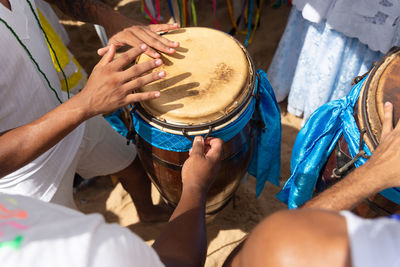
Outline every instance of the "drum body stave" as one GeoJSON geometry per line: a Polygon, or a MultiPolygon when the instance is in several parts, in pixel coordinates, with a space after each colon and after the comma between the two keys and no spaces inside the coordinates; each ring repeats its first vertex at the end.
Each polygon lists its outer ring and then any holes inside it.
{"type": "MultiPolygon", "coordinates": [[[[207,213],[213,213],[222,209],[233,196],[245,174],[250,161],[253,150],[253,145],[252,130],[249,123],[236,136],[223,144],[223,152],[221,166],[220,170],[207,195],[206,206],[207,213]]],[[[159,191],[164,200],[172,206],[175,207],[179,201],[182,190],[181,170],[185,160],[189,157],[188,152],[181,152],[169,151],[157,148],[146,142],[143,138],[139,137],[137,144],[139,156],[146,171],[155,186],[159,191]]]]}

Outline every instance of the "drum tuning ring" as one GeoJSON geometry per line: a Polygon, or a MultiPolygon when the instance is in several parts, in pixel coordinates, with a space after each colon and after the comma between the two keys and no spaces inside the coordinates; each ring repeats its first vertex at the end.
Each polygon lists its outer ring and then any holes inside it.
{"type": "MultiPolygon", "coordinates": [[[[182,131],[183,136],[185,137],[193,143],[194,141],[194,139],[187,133],[185,128],[183,128],[182,131]]],[[[202,138],[205,140],[209,137],[213,130],[212,126],[210,124],[208,131],[208,133],[202,138]]]]}

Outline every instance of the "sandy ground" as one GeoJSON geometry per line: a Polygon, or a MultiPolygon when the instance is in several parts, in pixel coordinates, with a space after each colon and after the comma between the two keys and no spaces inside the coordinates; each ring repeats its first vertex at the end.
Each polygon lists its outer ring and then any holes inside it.
{"type": "MultiPolygon", "coordinates": [[[[260,221],[269,214],[277,210],[286,208],[286,206],[277,200],[274,196],[280,189],[268,184],[259,198],[255,200],[255,178],[249,177],[242,184],[235,195],[235,207],[232,202],[223,210],[209,219],[207,224],[208,248],[206,266],[220,266],[231,251],[253,228],[260,221]]],[[[131,199],[118,183],[115,187],[108,177],[101,177],[94,180],[76,193],[76,202],[80,209],[86,213],[98,212],[103,214],[107,221],[114,222],[127,227],[143,238],[150,245],[158,235],[165,224],[163,223],[149,224],[139,222],[131,199]]],[[[275,9],[271,8],[271,3],[266,2],[261,13],[261,23],[256,33],[253,43],[249,45],[248,50],[257,68],[267,70],[286,23],[290,8],[286,6],[275,9]]],[[[95,51],[101,46],[92,26],[79,23],[72,22],[66,17],[62,17],[62,21],[66,26],[72,40],[70,48],[84,67],[89,73],[99,59],[95,51]]],[[[290,176],[290,157],[295,138],[300,127],[301,120],[286,112],[286,103],[281,103],[282,133],[282,163],[281,172],[282,182],[290,176]]],[[[127,16],[143,23],[149,23],[140,12],[140,2],[136,0],[109,0],[108,2],[127,16]]],[[[196,4],[198,15],[199,26],[215,27],[214,19],[212,15],[212,1],[198,0],[196,4]]],[[[231,25],[225,1],[218,1],[218,18],[223,31],[231,30],[231,25]]],[[[162,12],[166,20],[169,19],[169,13],[166,5],[167,1],[159,1],[163,3],[162,12]]],[[[158,191],[153,190],[153,201],[159,201],[158,191]]],[[[245,37],[239,34],[238,39],[243,42],[245,37]]]]}

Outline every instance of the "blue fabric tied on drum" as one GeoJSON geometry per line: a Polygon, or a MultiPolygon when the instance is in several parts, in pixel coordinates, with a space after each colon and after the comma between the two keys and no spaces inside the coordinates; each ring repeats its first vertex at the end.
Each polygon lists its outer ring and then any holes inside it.
{"type": "MultiPolygon", "coordinates": [[[[349,95],[338,100],[332,101],[322,106],[314,112],[301,130],[296,138],[291,157],[291,175],[281,191],[277,195],[278,199],[288,204],[291,209],[298,208],[312,197],[320,173],[328,158],[342,134],[347,142],[351,156],[354,157],[359,151],[359,147],[360,133],[353,115],[354,107],[358,99],[363,84],[366,78],[354,86],[349,95]]],[[[400,204],[400,192],[398,188],[391,188],[380,192],[383,196],[396,203],[400,204]]],[[[356,168],[362,165],[367,161],[361,157],[355,163],[356,168]]],[[[371,153],[364,142],[363,147],[368,156],[372,154],[371,153]]]]}
{"type": "MultiPolygon", "coordinates": [[[[262,119],[266,126],[265,132],[260,129],[255,129],[254,144],[254,150],[248,172],[257,178],[256,195],[258,198],[264,187],[267,180],[273,184],[279,186],[280,168],[281,138],[281,132],[280,111],[272,88],[264,71],[258,70],[261,81],[256,80],[256,86],[260,83],[259,89],[260,91],[260,118],[255,119],[262,119]]],[[[182,135],[177,135],[161,131],[146,122],[135,112],[132,117],[135,130],[141,137],[153,146],[164,150],[180,152],[188,151],[192,146],[192,142],[182,135]]],[[[239,133],[251,119],[255,110],[256,99],[254,97],[246,110],[241,114],[237,120],[223,128],[212,133],[211,136],[220,138],[225,141],[229,140],[239,133]]],[[[113,122],[117,117],[113,115],[113,119],[109,121],[117,132],[124,133],[120,128],[122,124],[113,122]]]]}

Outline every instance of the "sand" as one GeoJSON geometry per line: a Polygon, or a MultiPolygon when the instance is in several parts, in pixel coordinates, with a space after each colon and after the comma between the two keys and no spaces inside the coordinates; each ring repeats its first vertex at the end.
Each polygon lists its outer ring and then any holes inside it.
{"type": "MultiPolygon", "coordinates": [[[[268,184],[259,198],[255,200],[255,179],[249,176],[241,185],[235,195],[235,206],[231,203],[217,215],[207,218],[207,226],[208,248],[206,266],[220,266],[231,251],[254,227],[258,223],[269,214],[280,209],[286,209],[285,205],[278,201],[274,196],[280,189],[268,184]]],[[[75,196],[78,207],[85,213],[100,212],[108,222],[114,222],[127,227],[151,244],[166,223],[157,223],[151,224],[139,222],[133,203],[120,184],[113,185],[109,177],[100,177],[93,180],[77,192],[75,196]]],[[[249,45],[248,50],[257,68],[267,70],[286,23],[290,8],[286,6],[275,9],[271,8],[271,3],[265,2],[261,14],[261,22],[254,39],[253,43],[249,45]]],[[[95,51],[102,46],[91,25],[73,22],[63,15],[62,20],[70,35],[71,39],[70,48],[79,61],[89,73],[99,59],[95,51]]],[[[295,138],[300,128],[301,119],[286,112],[286,103],[280,103],[282,123],[281,177],[283,182],[290,176],[290,157],[295,138]]],[[[148,22],[140,12],[140,2],[136,0],[106,1],[124,14],[139,22],[147,24],[148,22]]],[[[198,15],[199,26],[216,27],[212,14],[212,1],[205,1],[197,0],[196,4],[198,15]]],[[[227,31],[231,29],[228,11],[225,1],[218,1],[218,17],[222,30],[227,31]]],[[[171,17],[166,5],[167,1],[160,1],[162,13],[167,21],[171,17]]],[[[153,201],[159,201],[158,192],[153,188],[153,201]]],[[[244,35],[236,36],[240,41],[244,42],[244,35]]]]}

